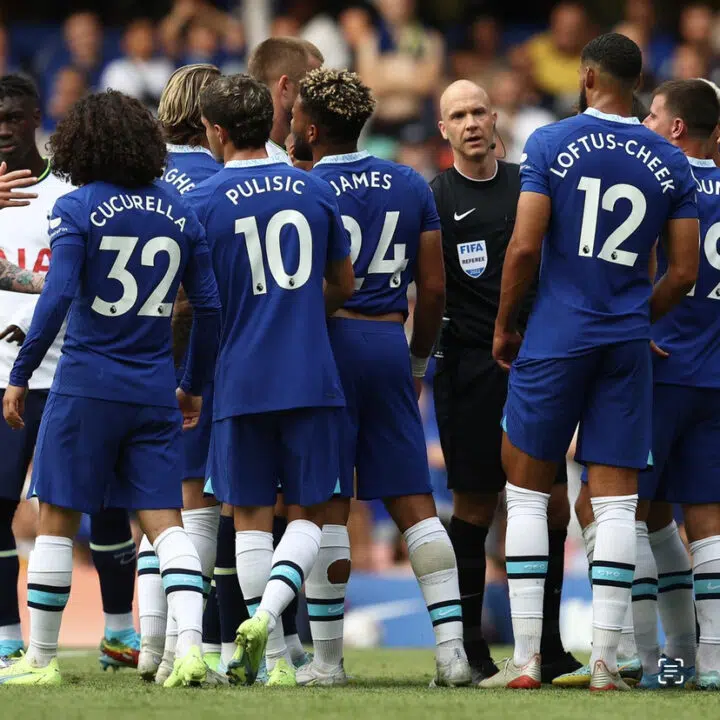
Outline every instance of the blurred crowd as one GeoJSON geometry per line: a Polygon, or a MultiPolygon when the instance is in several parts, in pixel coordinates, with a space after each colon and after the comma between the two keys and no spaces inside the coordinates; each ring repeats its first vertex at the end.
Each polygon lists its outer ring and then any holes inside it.
{"type": "MultiPolygon", "coordinates": [[[[546,28],[503,26],[497,18],[468,1],[466,22],[433,29],[422,22],[415,0],[386,0],[348,1],[298,0],[222,3],[222,10],[208,0],[173,0],[170,11],[158,21],[143,16],[131,20],[124,28],[104,27],[95,11],[79,11],[67,17],[61,28],[12,26],[12,31],[0,26],[0,74],[14,69],[30,73],[40,86],[44,102],[44,129],[48,134],[74,101],[86,91],[111,87],[135,96],[154,108],[166,81],[176,66],[194,62],[212,62],[228,73],[243,71],[249,50],[267,35],[298,35],[318,45],[329,67],[352,67],[373,89],[378,99],[377,110],[364,143],[370,151],[412,166],[429,178],[449,164],[449,155],[436,134],[437,101],[445,85],[461,76],[475,81],[487,88],[499,114],[498,128],[502,141],[495,152],[516,162],[529,135],[537,127],[572,113],[577,96],[579,51],[592,36],[603,30],[588,13],[588,3],[560,1],[552,8],[546,28]]],[[[672,32],[658,31],[656,0],[620,0],[614,29],[634,39],[643,50],[645,62],[644,92],[648,94],[657,83],[670,78],[705,77],[720,81],[720,15],[704,2],[678,4],[677,25],[672,32]]]]}
{"type": "MultiPolygon", "coordinates": [[[[502,25],[498,18],[469,1],[465,21],[444,28],[425,25],[414,0],[370,0],[366,2],[307,0],[225,2],[221,8],[208,0],[172,0],[169,12],[159,19],[136,16],[124,28],[104,27],[97,13],[88,9],[68,15],[61,27],[0,25],[0,74],[20,71],[32,76],[40,88],[44,108],[43,127],[46,138],[71,105],[87,91],[114,88],[139,98],[154,110],[166,81],[177,66],[198,62],[213,62],[225,73],[243,72],[250,49],[267,36],[299,36],[319,46],[328,67],[349,67],[357,71],[373,91],[379,103],[362,145],[375,154],[412,166],[429,180],[452,162],[449,151],[437,134],[438,99],[444,88],[455,79],[468,78],[487,88],[498,115],[498,157],[517,162],[527,138],[536,128],[573,113],[578,94],[579,51],[597,33],[611,28],[634,39],[643,51],[645,67],[641,95],[648,95],[659,82],[672,78],[706,77],[720,84],[720,13],[704,2],[677,3],[677,25],[668,32],[659,30],[655,0],[617,0],[618,12],[609,26],[597,24],[587,11],[588,4],[562,0],[552,7],[546,27],[502,25]]],[[[356,569],[384,569],[403,560],[403,547],[380,505],[357,505],[352,516],[353,560],[356,569]]],[[[445,487],[444,464],[435,426],[431,388],[428,384],[421,401],[436,497],[441,509],[449,507],[450,496],[445,487]]],[[[502,528],[498,529],[496,561],[490,565],[502,574],[502,528]]],[[[31,533],[32,514],[27,515],[27,533],[31,533]]]]}

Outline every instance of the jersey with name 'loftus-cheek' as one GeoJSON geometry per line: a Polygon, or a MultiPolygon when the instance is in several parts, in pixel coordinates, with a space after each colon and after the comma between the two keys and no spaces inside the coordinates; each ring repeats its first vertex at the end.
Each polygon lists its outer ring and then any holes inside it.
{"type": "Polygon", "coordinates": [[[520,352],[520,358],[566,357],[591,351],[598,346],[650,338],[649,300],[653,288],[648,274],[650,252],[669,219],[697,218],[696,184],[685,154],[665,139],[641,125],[637,119],[605,114],[590,108],[584,113],[536,130],[526,144],[521,163],[521,191],[549,195],[552,209],[548,231],[544,240],[538,289],[520,352]]]}
{"type": "Polygon", "coordinates": [[[344,397],[328,336],[322,283],[328,262],[344,260],[350,253],[350,241],[343,226],[333,189],[316,175],[298,170],[277,157],[227,162],[222,170],[186,196],[206,230],[221,299],[223,327],[217,361],[213,410],[214,421],[241,415],[311,407],[344,406],[344,397]]]}
{"type": "Polygon", "coordinates": [[[201,146],[167,144],[167,162],[161,180],[183,195],[195,188],[197,185],[213,175],[222,168],[222,164],[215,160],[210,150],[201,146]]]}
{"type": "MultiPolygon", "coordinates": [[[[695,286],[682,301],[652,326],[652,338],[659,347],[670,354],[667,358],[654,357],[654,382],[659,383],[711,388],[720,388],[720,256],[717,245],[720,240],[720,170],[712,160],[689,158],[696,181],[698,212],[700,224],[700,249],[698,275],[695,286]]],[[[658,246],[658,278],[667,270],[667,260],[662,242],[658,246]]]]}
{"type": "Polygon", "coordinates": [[[190,387],[182,388],[197,395],[212,372],[219,325],[220,305],[203,229],[192,211],[175,192],[159,181],[150,185],[130,189],[103,182],[92,182],[58,199],[49,222],[50,243],[53,252],[50,270],[27,336],[11,374],[11,383],[23,386],[38,365],[69,309],[67,330],[52,388],[53,393],[144,405],[177,407],[175,370],[172,353],[171,317],[173,305],[181,280],[196,314],[193,332],[194,361],[189,362],[197,371],[188,370],[190,387]],[[205,315],[213,316],[211,323],[197,322],[205,315]]]}
{"type": "Polygon", "coordinates": [[[356,291],[344,307],[370,316],[396,312],[408,313],[407,288],[413,280],[419,248],[420,235],[424,232],[440,229],[440,222],[431,190],[425,180],[414,170],[409,167],[375,157],[364,151],[349,154],[327,156],[314,165],[312,172],[330,184],[335,193],[344,225],[350,236],[356,291]]]}

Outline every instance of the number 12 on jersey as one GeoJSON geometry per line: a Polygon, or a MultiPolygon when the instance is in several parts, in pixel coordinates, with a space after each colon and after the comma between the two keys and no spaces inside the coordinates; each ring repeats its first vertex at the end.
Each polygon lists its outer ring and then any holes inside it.
{"type": "Polygon", "coordinates": [[[647,203],[644,194],[635,186],[623,183],[612,185],[601,196],[601,179],[582,176],[578,184],[578,189],[585,194],[578,253],[582,257],[593,258],[594,250],[600,208],[612,213],[618,200],[626,200],[630,202],[630,212],[626,218],[606,239],[597,255],[598,258],[608,262],[633,267],[638,257],[637,253],[620,249],[621,244],[627,240],[640,226],[646,215],[647,203]]]}

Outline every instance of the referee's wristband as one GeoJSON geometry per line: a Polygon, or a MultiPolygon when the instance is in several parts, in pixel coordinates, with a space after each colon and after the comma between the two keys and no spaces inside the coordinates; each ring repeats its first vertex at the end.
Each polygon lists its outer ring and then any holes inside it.
{"type": "Polygon", "coordinates": [[[412,373],[413,377],[418,378],[424,378],[430,361],[430,357],[421,358],[411,354],[410,356],[412,373]]]}

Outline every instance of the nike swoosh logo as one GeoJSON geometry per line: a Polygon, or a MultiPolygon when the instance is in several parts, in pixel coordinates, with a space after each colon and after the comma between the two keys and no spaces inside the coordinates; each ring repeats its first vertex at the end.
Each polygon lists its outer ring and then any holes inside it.
{"type": "Polygon", "coordinates": [[[711,591],[720,589],[720,584],[714,584],[708,583],[707,588],[707,589],[711,591]]]}
{"type": "Polygon", "coordinates": [[[446,609],[442,609],[438,610],[437,615],[440,617],[444,617],[452,613],[456,613],[454,608],[448,608],[446,609]]]}
{"type": "Polygon", "coordinates": [[[345,612],[344,611],[344,605],[337,605],[333,606],[329,606],[328,608],[328,612],[330,615],[334,615],[345,612]]]}
{"type": "Polygon", "coordinates": [[[56,218],[51,218],[49,222],[50,228],[53,229],[57,228],[61,223],[62,222],[62,218],[58,217],[56,218]]]}
{"type": "Polygon", "coordinates": [[[12,680],[20,679],[21,678],[33,676],[36,673],[23,673],[0,678],[0,684],[4,684],[12,680]]]}
{"type": "Polygon", "coordinates": [[[476,208],[474,208],[464,213],[459,215],[456,213],[454,213],[454,219],[455,221],[459,221],[463,219],[473,212],[474,212],[476,208]]]}

